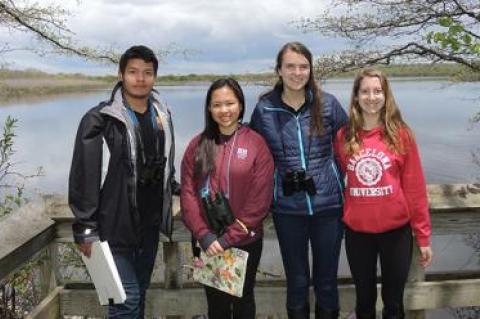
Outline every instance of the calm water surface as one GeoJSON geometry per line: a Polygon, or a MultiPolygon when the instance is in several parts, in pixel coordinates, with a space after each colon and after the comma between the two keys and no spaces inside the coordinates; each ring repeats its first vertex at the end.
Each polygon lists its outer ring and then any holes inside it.
{"type": "MultiPolygon", "coordinates": [[[[478,144],[480,131],[479,125],[469,130],[469,118],[480,109],[480,101],[476,100],[480,95],[480,83],[453,84],[440,81],[392,81],[393,92],[405,119],[415,132],[419,146],[428,183],[457,183],[478,182],[480,177],[480,168],[473,160],[475,152],[480,152],[478,144]]],[[[76,130],[81,116],[90,108],[109,97],[110,91],[94,91],[76,95],[66,95],[25,102],[14,102],[0,107],[0,119],[1,123],[8,114],[19,119],[16,144],[17,158],[22,160],[21,166],[24,171],[32,170],[39,165],[44,167],[46,175],[31,182],[35,188],[44,192],[66,193],[68,172],[72,154],[72,148],[76,130]]],[[[159,87],[162,97],[172,108],[177,144],[177,167],[187,143],[203,126],[203,106],[207,85],[198,86],[181,86],[159,87]]],[[[431,271],[442,271],[456,269],[470,270],[479,268],[479,254],[473,250],[468,240],[461,235],[436,236],[433,243],[435,258],[431,271]]],[[[348,103],[352,82],[345,80],[333,80],[324,85],[325,90],[336,95],[345,108],[348,103]]],[[[275,242],[266,242],[264,255],[273,257],[262,259],[262,266],[266,271],[278,272],[282,270],[278,263],[278,248],[275,242]]],[[[254,85],[244,87],[247,104],[245,120],[249,120],[251,112],[259,95],[269,88],[254,85]]],[[[348,267],[342,255],[340,274],[348,274],[348,267]]]]}
{"type": "MultiPolygon", "coordinates": [[[[480,151],[477,143],[480,132],[480,125],[474,126],[470,129],[469,118],[480,109],[480,83],[470,83],[454,84],[440,81],[393,81],[392,85],[395,96],[406,121],[415,130],[428,183],[459,183],[480,181],[480,166],[475,164],[473,154],[480,151]]],[[[109,97],[110,91],[95,91],[82,94],[59,96],[25,102],[13,102],[0,107],[0,121],[9,115],[19,118],[17,132],[17,157],[22,159],[22,167],[26,169],[43,166],[47,174],[33,183],[44,192],[65,192],[75,133],[81,116],[90,108],[109,97]]],[[[172,110],[177,144],[176,163],[180,161],[187,142],[200,130],[203,124],[203,106],[207,85],[198,86],[181,86],[159,87],[161,94],[172,110]]],[[[324,84],[325,90],[336,95],[344,107],[347,107],[352,81],[342,80],[335,80],[324,84]]],[[[247,104],[245,120],[249,120],[251,112],[259,95],[269,88],[258,86],[244,86],[247,104]]]]}

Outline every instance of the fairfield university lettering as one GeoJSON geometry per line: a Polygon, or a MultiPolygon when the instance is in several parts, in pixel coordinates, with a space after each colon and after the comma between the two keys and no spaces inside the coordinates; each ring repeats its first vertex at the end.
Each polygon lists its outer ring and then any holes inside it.
{"type": "Polygon", "coordinates": [[[386,196],[393,193],[393,187],[390,185],[379,187],[370,187],[376,185],[381,179],[385,170],[389,169],[392,165],[390,159],[384,152],[371,148],[365,148],[358,153],[351,157],[347,165],[347,169],[354,172],[358,181],[366,187],[361,188],[351,187],[350,190],[350,195],[358,197],[367,197],[386,196]]]}

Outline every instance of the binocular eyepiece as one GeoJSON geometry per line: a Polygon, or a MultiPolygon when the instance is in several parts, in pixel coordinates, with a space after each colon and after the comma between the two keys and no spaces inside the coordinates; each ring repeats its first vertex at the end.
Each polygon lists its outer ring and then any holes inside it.
{"type": "Polygon", "coordinates": [[[202,197],[202,203],[204,207],[208,223],[211,228],[217,236],[221,236],[225,231],[225,229],[235,221],[235,217],[230,207],[228,200],[223,192],[218,192],[213,200],[207,195],[202,197]]]}
{"type": "Polygon", "coordinates": [[[311,195],[315,195],[317,191],[316,192],[316,187],[313,180],[311,176],[307,176],[304,169],[300,169],[298,170],[287,170],[283,182],[283,192],[285,196],[290,196],[298,192],[304,191],[311,195]]]}

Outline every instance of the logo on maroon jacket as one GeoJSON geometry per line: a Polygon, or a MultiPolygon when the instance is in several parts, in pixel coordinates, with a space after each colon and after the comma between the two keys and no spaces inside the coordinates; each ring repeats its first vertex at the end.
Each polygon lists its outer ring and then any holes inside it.
{"type": "Polygon", "coordinates": [[[242,160],[246,159],[248,154],[248,150],[244,148],[240,148],[240,146],[237,150],[237,157],[238,159],[242,159],[242,160]]]}

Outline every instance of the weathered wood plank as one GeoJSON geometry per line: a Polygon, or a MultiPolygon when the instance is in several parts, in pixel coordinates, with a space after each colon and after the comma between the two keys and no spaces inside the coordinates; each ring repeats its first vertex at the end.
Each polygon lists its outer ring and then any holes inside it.
{"type": "MultiPolygon", "coordinates": [[[[471,279],[467,280],[455,280],[440,282],[419,282],[407,285],[405,293],[405,303],[406,309],[411,310],[434,309],[449,307],[458,307],[480,305],[480,279],[471,279]]],[[[206,313],[206,302],[203,288],[173,289],[153,288],[148,291],[146,306],[147,314],[151,316],[180,315],[190,316],[206,313]]],[[[61,293],[62,315],[82,315],[103,316],[103,310],[98,303],[97,296],[94,290],[76,290],[64,289],[61,293]]],[[[285,315],[286,288],[282,287],[257,287],[255,290],[258,314],[285,315]]],[[[341,310],[347,312],[353,311],[355,299],[354,285],[341,285],[339,289],[341,310]]],[[[377,310],[382,310],[382,304],[379,297],[377,304],[377,310]]],[[[310,299],[313,305],[314,299],[313,292],[311,290],[310,299]]],[[[380,296],[380,289],[378,295],[380,296]]]]}
{"type": "MultiPolygon", "coordinates": [[[[43,201],[44,209],[45,213],[53,219],[62,221],[63,220],[73,220],[73,215],[68,205],[67,197],[60,195],[43,195],[43,201]]],[[[174,215],[175,216],[179,215],[180,209],[180,201],[178,196],[173,196],[173,202],[172,207],[174,215]]]]}
{"type": "MultiPolygon", "coordinates": [[[[455,234],[463,234],[477,232],[480,228],[480,184],[445,184],[440,185],[427,185],[432,223],[432,230],[434,235],[455,234]]],[[[46,196],[45,201],[46,213],[57,222],[57,242],[72,242],[71,229],[72,215],[65,198],[56,196],[46,196]]],[[[179,216],[181,215],[178,197],[174,197],[174,209],[175,215],[174,224],[173,241],[180,242],[189,241],[190,235],[181,221],[179,216]]],[[[275,238],[275,233],[272,221],[270,215],[265,221],[265,238],[275,238]]],[[[166,237],[162,237],[160,241],[167,241],[166,237]]]]}
{"type": "Polygon", "coordinates": [[[55,289],[58,285],[57,280],[58,269],[57,260],[57,249],[55,243],[50,243],[47,247],[45,254],[40,266],[40,271],[38,280],[40,284],[40,298],[44,298],[49,295],[51,291],[55,289]]]}
{"type": "Polygon", "coordinates": [[[49,319],[60,318],[60,294],[63,289],[62,287],[57,287],[51,291],[49,295],[41,301],[41,303],[34,308],[24,319],[49,319]]]}
{"type": "MultiPolygon", "coordinates": [[[[427,189],[430,210],[433,214],[444,211],[461,211],[467,209],[480,211],[480,184],[428,184],[427,189]]],[[[42,198],[44,199],[45,210],[48,215],[57,220],[74,218],[68,206],[66,197],[57,195],[46,195],[42,198]]],[[[174,215],[180,215],[180,206],[178,196],[174,196],[173,201],[173,207],[174,215]]]]}
{"type": "Polygon", "coordinates": [[[431,184],[426,186],[429,199],[429,206],[432,212],[448,210],[457,210],[462,208],[475,209],[480,209],[480,184],[431,184]]]}
{"type": "Polygon", "coordinates": [[[404,298],[407,309],[417,310],[424,309],[436,309],[450,307],[454,308],[458,307],[473,306],[480,306],[480,279],[472,279],[468,280],[455,280],[439,282],[424,282],[407,285],[404,298]]]}
{"type": "Polygon", "coordinates": [[[43,207],[40,203],[30,203],[0,221],[0,279],[5,277],[23,264],[28,261],[38,252],[42,249],[47,247],[50,242],[54,239],[55,233],[54,222],[43,214],[42,215],[43,207]]]}
{"type": "MultiPolygon", "coordinates": [[[[409,274],[408,275],[408,282],[411,283],[420,282],[424,282],[426,277],[425,273],[425,269],[422,267],[418,261],[421,255],[420,249],[415,242],[412,245],[412,257],[409,274]]],[[[406,319],[422,319],[426,318],[425,310],[410,310],[406,312],[406,319]]]]}
{"type": "Polygon", "coordinates": [[[178,242],[164,242],[163,245],[163,255],[165,266],[164,274],[165,282],[165,288],[175,289],[182,288],[182,268],[180,262],[180,250],[178,242]]]}
{"type": "MultiPolygon", "coordinates": [[[[432,233],[435,235],[460,234],[469,234],[477,232],[480,230],[480,211],[458,211],[456,212],[439,212],[431,215],[432,229],[432,233]]],[[[73,240],[71,228],[71,223],[73,219],[63,219],[61,220],[56,220],[56,242],[63,243],[72,242],[73,240]]],[[[174,222],[174,230],[172,238],[173,242],[186,242],[190,241],[190,233],[179,219],[177,217],[174,222]]],[[[276,238],[276,234],[273,226],[273,222],[270,216],[264,221],[264,238],[276,238]]],[[[168,241],[168,239],[162,236],[161,239],[162,242],[168,241]]]]}

